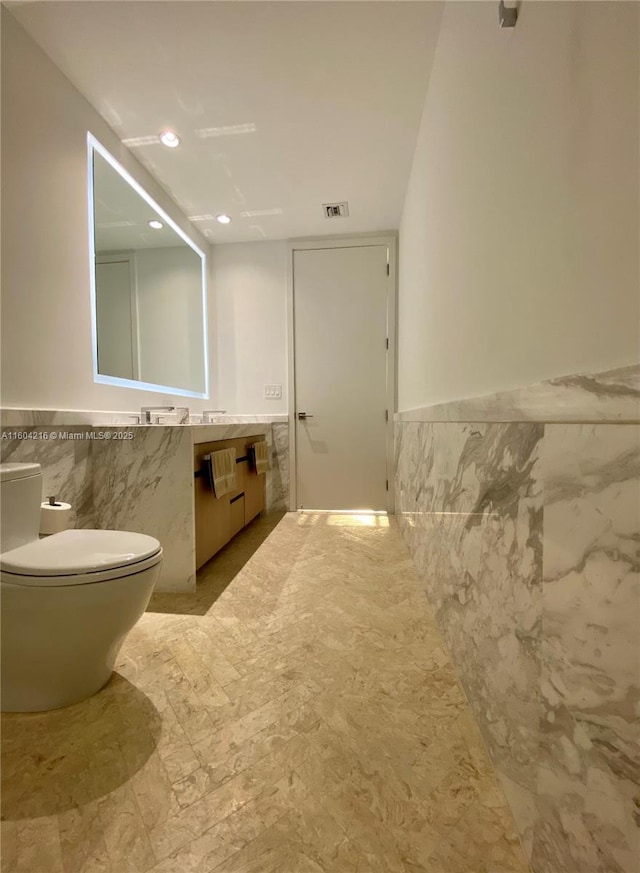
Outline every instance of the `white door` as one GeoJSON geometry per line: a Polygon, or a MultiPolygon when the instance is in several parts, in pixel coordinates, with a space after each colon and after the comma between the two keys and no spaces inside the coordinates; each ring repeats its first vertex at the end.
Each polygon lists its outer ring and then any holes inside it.
{"type": "Polygon", "coordinates": [[[96,287],[96,312],[97,334],[98,374],[130,379],[138,379],[136,329],[134,299],[132,283],[132,263],[126,255],[121,258],[114,256],[97,260],[95,267],[96,287]]]}
{"type": "Polygon", "coordinates": [[[388,246],[355,244],[348,247],[293,250],[294,353],[295,357],[296,498],[298,508],[334,510],[387,510],[387,474],[386,463],[388,246]]]}

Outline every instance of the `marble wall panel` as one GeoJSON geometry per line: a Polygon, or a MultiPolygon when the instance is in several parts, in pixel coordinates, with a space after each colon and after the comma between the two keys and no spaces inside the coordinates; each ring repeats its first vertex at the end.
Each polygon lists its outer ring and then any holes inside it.
{"type": "MultiPolygon", "coordinates": [[[[155,591],[189,592],[195,590],[195,543],[193,501],[193,451],[190,427],[144,427],[130,429],[134,439],[128,440],[110,439],[92,443],[92,471],[95,524],[97,528],[131,530],[157,537],[164,546],[163,565],[155,591]]],[[[115,434],[124,432],[118,429],[104,429],[115,434]]]]}
{"type": "Polygon", "coordinates": [[[396,496],[399,521],[508,798],[534,873],[637,873],[639,857],[640,763],[639,723],[640,645],[640,429],[637,425],[498,423],[396,423],[396,496]]]}
{"type": "Polygon", "coordinates": [[[397,459],[396,497],[399,520],[454,659],[461,680],[512,805],[516,808],[525,846],[531,851],[536,816],[535,793],[536,784],[535,753],[538,744],[539,696],[530,692],[539,686],[539,664],[537,658],[542,568],[542,497],[540,484],[538,449],[543,427],[538,424],[484,424],[480,425],[417,423],[398,426],[396,443],[397,459]]]}
{"type": "Polygon", "coordinates": [[[565,873],[636,871],[640,865],[640,593],[640,427],[629,425],[548,425],[542,451],[544,494],[544,543],[541,654],[541,684],[544,713],[539,760],[538,787],[542,821],[535,845],[536,871],[555,873],[561,860],[565,873]]]}
{"type": "Polygon", "coordinates": [[[271,469],[267,474],[266,489],[266,506],[268,511],[286,512],[289,508],[289,472],[290,468],[289,449],[289,427],[288,422],[281,422],[271,424],[269,437],[271,469]]]}
{"type": "Polygon", "coordinates": [[[3,427],[0,436],[0,461],[7,463],[41,463],[43,479],[43,500],[50,495],[55,495],[59,500],[72,504],[71,526],[87,528],[94,527],[93,496],[93,485],[91,467],[91,441],[84,438],[87,427],[39,427],[3,427]],[[58,439],[60,433],[71,435],[68,439],[58,439]]]}

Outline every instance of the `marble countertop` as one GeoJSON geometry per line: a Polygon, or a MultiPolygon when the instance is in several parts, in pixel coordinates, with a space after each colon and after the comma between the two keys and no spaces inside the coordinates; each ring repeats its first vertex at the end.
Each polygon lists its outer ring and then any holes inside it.
{"type": "MultiPolygon", "coordinates": [[[[210,438],[216,439],[218,433],[223,433],[224,429],[251,426],[253,430],[232,434],[239,435],[255,431],[256,426],[266,429],[273,423],[288,423],[288,414],[222,415],[215,416],[215,421],[205,423],[192,419],[188,424],[179,424],[171,419],[171,414],[167,414],[162,418],[169,419],[157,423],[147,424],[134,420],[140,416],[138,412],[90,410],[52,410],[13,408],[2,408],[0,412],[1,423],[3,427],[65,426],[72,427],[83,425],[93,428],[100,427],[119,427],[128,429],[153,428],[189,428],[199,430],[203,428],[217,428],[216,435],[210,438]]],[[[200,413],[193,413],[194,419],[198,417],[200,413]]]]}

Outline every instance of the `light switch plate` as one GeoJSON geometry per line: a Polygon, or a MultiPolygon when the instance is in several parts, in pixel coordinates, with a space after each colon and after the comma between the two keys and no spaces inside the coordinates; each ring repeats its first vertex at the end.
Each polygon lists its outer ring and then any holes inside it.
{"type": "Polygon", "coordinates": [[[264,399],[282,399],[282,384],[271,384],[264,386],[264,399]]]}

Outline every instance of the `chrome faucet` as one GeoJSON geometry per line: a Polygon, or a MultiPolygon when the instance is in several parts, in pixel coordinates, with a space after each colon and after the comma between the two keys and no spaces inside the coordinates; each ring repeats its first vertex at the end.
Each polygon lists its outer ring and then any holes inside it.
{"type": "Polygon", "coordinates": [[[210,423],[210,416],[218,414],[225,414],[227,410],[206,410],[202,412],[202,417],[203,423],[210,423]]]}
{"type": "Polygon", "coordinates": [[[152,422],[151,412],[170,412],[174,411],[175,407],[173,406],[155,406],[153,407],[141,407],[141,415],[140,419],[142,424],[151,424],[152,422]]]}

